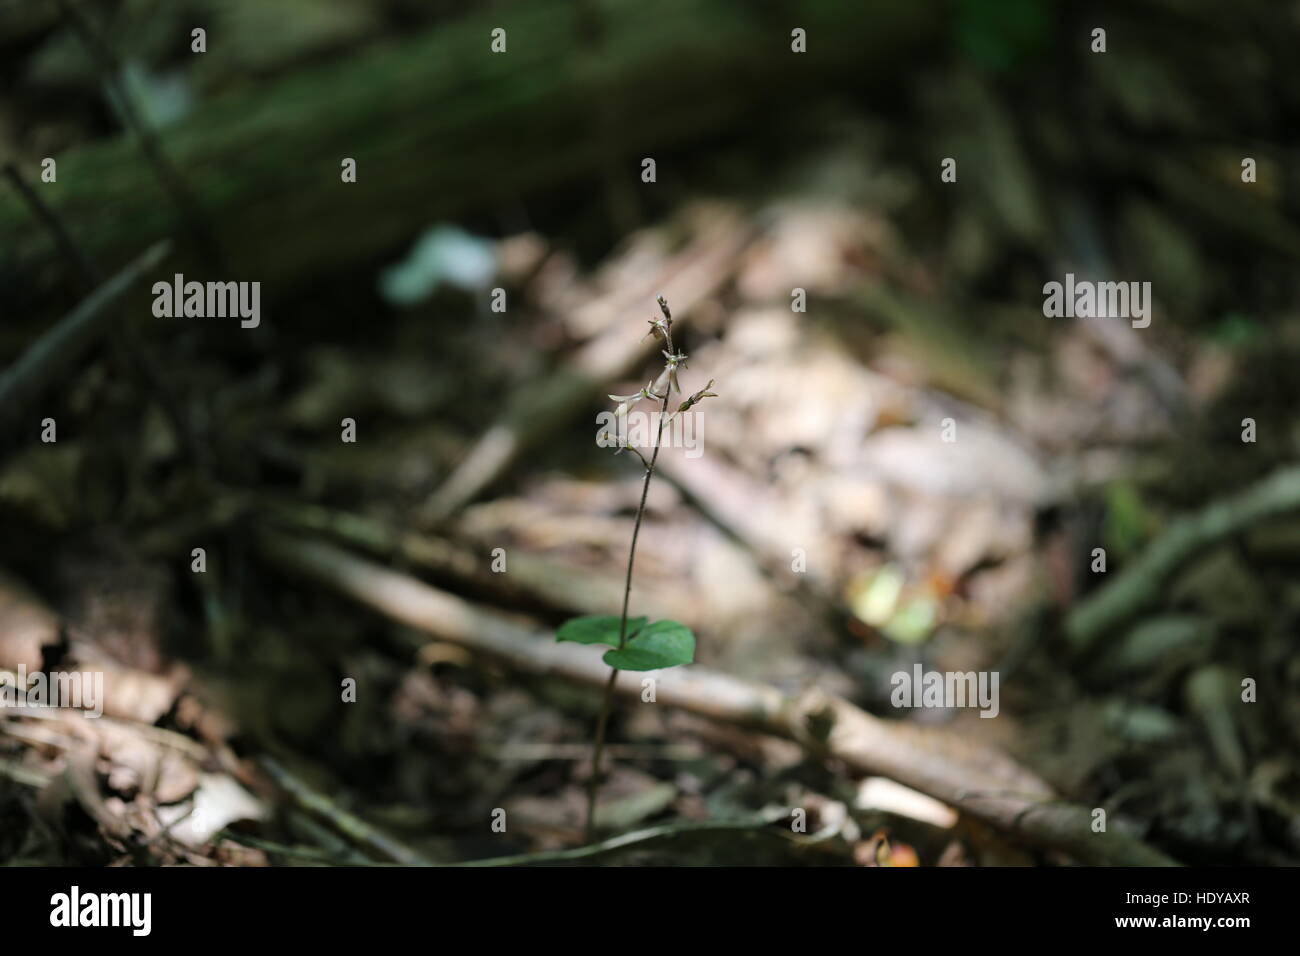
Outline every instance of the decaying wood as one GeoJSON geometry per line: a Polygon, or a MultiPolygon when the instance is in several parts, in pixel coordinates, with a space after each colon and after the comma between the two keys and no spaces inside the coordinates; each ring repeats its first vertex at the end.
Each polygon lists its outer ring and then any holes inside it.
{"type": "Polygon", "coordinates": [[[265,507],[277,522],[293,530],[323,535],[354,549],[407,566],[446,576],[473,588],[508,601],[524,599],[569,611],[595,614],[616,606],[624,588],[621,574],[589,569],[577,575],[574,567],[519,548],[510,549],[510,574],[498,574],[486,569],[481,553],[456,538],[399,529],[360,514],[291,502],[276,502],[265,507]]]}
{"type": "MultiPolygon", "coordinates": [[[[230,275],[280,286],[322,275],[397,247],[429,224],[473,209],[484,210],[556,183],[588,181],[615,158],[637,186],[642,156],[667,157],[670,149],[752,116],[761,125],[783,101],[796,109],[811,89],[890,88],[895,72],[916,61],[944,28],[934,0],[878,5],[809,0],[797,5],[797,23],[811,39],[807,55],[790,53],[792,18],[742,0],[698,4],[692,0],[610,0],[594,6],[601,42],[582,29],[583,7],[564,0],[532,0],[477,12],[399,42],[379,44],[264,86],[247,86],[203,103],[189,116],[157,133],[162,147],[209,217],[218,245],[228,254],[230,275]],[[357,183],[340,183],[340,161],[347,156],[357,160],[357,183]],[[490,50],[495,27],[507,31],[507,53],[490,50]]],[[[106,264],[176,229],[176,211],[132,140],[120,136],[59,156],[58,181],[47,186],[49,202],[90,254],[106,264]]],[[[36,276],[50,249],[28,230],[20,204],[0,198],[0,258],[9,276],[36,276]]],[[[687,186],[660,158],[659,187],[669,180],[687,186]]]]}
{"type": "MultiPolygon", "coordinates": [[[[1105,865],[1170,865],[1171,859],[1114,825],[1105,833],[1093,833],[1089,809],[1057,801],[1045,783],[1000,753],[976,746],[945,731],[892,724],[872,717],[844,699],[817,692],[793,698],[774,688],[695,666],[657,673],[657,701],[707,718],[790,739],[839,761],[856,773],[882,775],[927,794],[989,824],[1041,846],[1065,851],[1082,862],[1105,865]]],[[[276,566],[324,585],[416,630],[499,660],[515,670],[602,687],[610,671],[590,648],[558,643],[507,618],[327,544],[266,532],[260,539],[261,552],[276,566]]],[[[624,696],[640,697],[642,675],[623,672],[619,674],[615,689],[624,696]]]]}

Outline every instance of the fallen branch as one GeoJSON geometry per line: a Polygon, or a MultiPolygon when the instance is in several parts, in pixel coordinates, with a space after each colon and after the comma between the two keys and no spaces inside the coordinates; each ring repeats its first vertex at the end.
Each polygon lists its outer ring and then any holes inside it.
{"type": "Polygon", "coordinates": [[[1204,549],[1263,520],[1300,509],[1300,467],[1286,467],[1236,495],[1212,503],[1196,514],[1179,518],[1145,550],[1138,560],[1072,610],[1066,621],[1066,635],[1073,653],[1082,654],[1132,616],[1156,602],[1169,578],[1190,559],[1204,553],[1204,549]]]}
{"type": "MultiPolygon", "coordinates": [[[[141,163],[137,144],[126,136],[97,140],[59,157],[59,186],[50,201],[91,255],[105,262],[173,228],[174,208],[158,185],[163,168],[173,170],[167,192],[176,197],[175,171],[184,171],[187,208],[201,207],[230,265],[221,274],[260,279],[266,288],[284,288],[385,254],[434,222],[457,219],[470,211],[507,207],[519,197],[563,183],[583,184],[611,161],[639,191],[639,159],[731,129],[755,116],[755,138],[777,109],[794,109],[821,88],[892,93],[897,71],[925,56],[944,33],[937,0],[898,4],[846,4],[839,0],[803,0],[797,24],[818,40],[815,54],[790,56],[790,23],[761,14],[747,0],[662,0],[654,4],[623,0],[593,5],[604,41],[595,46],[570,0],[534,0],[505,9],[484,8],[311,65],[267,82],[249,83],[202,101],[192,113],[160,132],[154,152],[170,161],[141,163]],[[356,188],[340,186],[339,161],[346,156],[359,160],[356,188]],[[491,30],[508,29],[508,55],[490,52],[491,30]],[[310,156],[312,173],[290,186],[285,172],[310,156]]],[[[7,273],[37,284],[49,248],[24,236],[17,210],[0,200],[0,259],[7,273]]],[[[212,269],[212,263],[191,257],[177,271],[212,269]]]]}
{"type": "MultiPolygon", "coordinates": [[[[982,748],[948,732],[880,721],[843,699],[817,691],[793,698],[776,689],[697,666],[656,673],[656,700],[707,718],[794,740],[813,752],[840,760],[853,772],[885,776],[942,801],[1005,832],[1015,834],[1042,847],[1062,850],[1083,862],[1100,865],[1172,865],[1171,859],[1115,826],[1106,833],[1093,833],[1089,809],[1056,801],[1048,785],[998,752],[982,748]]],[[[589,648],[555,642],[500,615],[326,544],[264,532],[259,547],[267,560],[295,574],[316,581],[403,624],[437,638],[498,659],[517,671],[558,677],[599,688],[608,680],[608,669],[589,648]]],[[[642,675],[622,672],[614,687],[622,696],[640,698],[642,675]]]]}
{"type": "Polygon", "coordinates": [[[154,245],[93,292],[52,328],[35,341],[11,367],[0,375],[0,413],[7,423],[13,421],[45,387],[52,384],[105,331],[114,314],[110,307],[120,299],[135,282],[161,262],[171,247],[167,240],[154,245]]]}
{"type": "Polygon", "coordinates": [[[259,764],[278,786],[306,811],[327,820],[342,833],[360,845],[401,864],[410,866],[429,865],[430,860],[385,834],[359,817],[340,807],[326,796],[313,789],[270,757],[262,757],[259,764]]]}
{"type": "Polygon", "coordinates": [[[535,552],[514,547],[510,553],[509,575],[490,572],[473,546],[454,537],[410,531],[364,515],[295,501],[272,501],[265,505],[266,512],[283,530],[325,538],[353,551],[409,569],[430,572],[499,605],[540,604],[562,611],[595,614],[602,613],[618,603],[622,592],[622,575],[600,568],[576,567],[535,552]]]}

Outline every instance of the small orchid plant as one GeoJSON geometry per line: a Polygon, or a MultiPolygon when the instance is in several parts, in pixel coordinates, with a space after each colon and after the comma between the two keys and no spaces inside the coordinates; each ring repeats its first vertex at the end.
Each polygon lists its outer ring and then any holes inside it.
{"type": "Polygon", "coordinates": [[[588,644],[601,644],[610,647],[602,659],[611,669],[594,735],[592,771],[589,781],[586,826],[587,841],[594,839],[596,798],[599,789],[601,760],[616,679],[620,670],[651,671],[692,663],[695,650],[695,634],[679,622],[628,616],[637,541],[645,512],[648,492],[661,446],[663,429],[669,420],[708,397],[717,397],[711,390],[713,381],[681,402],[671,416],[667,414],[673,392],[681,393],[677,372],[686,366],[688,356],[675,350],[672,337],[673,318],[664,296],[656,298],[663,317],[650,319],[650,334],[663,342],[664,368],[655,380],[633,394],[608,396],[616,404],[615,415],[621,419],[639,402],[647,399],[660,402],[659,421],[649,458],[627,442],[617,443],[615,455],[630,449],[641,461],[645,471],[628,557],[621,616],[587,616],[570,619],[557,630],[557,640],[588,644]]]}

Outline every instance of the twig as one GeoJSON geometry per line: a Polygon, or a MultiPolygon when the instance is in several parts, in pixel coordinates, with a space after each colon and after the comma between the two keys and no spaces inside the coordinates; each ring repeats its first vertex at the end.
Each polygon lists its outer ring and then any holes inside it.
{"type": "Polygon", "coordinates": [[[50,232],[66,258],[73,262],[79,273],[86,278],[90,286],[98,285],[102,280],[97,268],[72,238],[60,219],[50,207],[22,177],[17,167],[12,163],[5,163],[3,170],[5,175],[36,216],[50,232]]]}
{"type": "MultiPolygon", "coordinates": [[[[595,614],[618,602],[624,584],[620,575],[593,568],[584,569],[585,574],[575,576],[574,567],[529,550],[511,551],[510,574],[495,574],[485,568],[474,546],[455,537],[409,531],[388,521],[314,505],[276,499],[268,502],[263,517],[254,520],[270,521],[289,530],[323,535],[341,544],[403,567],[424,569],[471,587],[478,594],[493,594],[506,603],[540,603],[558,609],[595,614]]],[[[158,549],[161,554],[174,547],[170,534],[158,549]]]]}
{"type": "Polygon", "coordinates": [[[1073,653],[1084,654],[1102,637],[1159,598],[1163,586],[1175,571],[1206,548],[1263,520],[1300,509],[1300,466],[1281,469],[1236,495],[1212,503],[1196,514],[1179,518],[1149,546],[1133,564],[1072,610],[1066,621],[1066,634],[1073,653]]]}
{"type": "Polygon", "coordinates": [[[305,810],[325,818],[341,832],[360,844],[404,865],[429,865],[430,861],[421,854],[383,833],[364,820],[339,806],[327,796],[315,790],[270,757],[261,757],[259,764],[280,788],[305,810]]]}
{"type": "MultiPolygon", "coordinates": [[[[781,818],[773,814],[764,814],[755,817],[731,820],[680,821],[653,826],[578,847],[448,863],[426,863],[422,865],[446,868],[495,868],[582,861],[687,835],[706,835],[720,833],[750,833],[800,845],[815,845],[825,839],[821,833],[803,836],[771,825],[781,818]]],[[[226,839],[270,853],[341,866],[369,866],[388,867],[400,864],[351,861],[317,848],[286,845],[230,830],[223,830],[216,839],[226,839]]]]}
{"type": "Polygon", "coordinates": [[[37,339],[9,369],[0,374],[0,415],[11,422],[43,388],[51,383],[88,348],[103,331],[112,315],[110,307],[123,296],[133,283],[159,263],[170,252],[170,242],[165,240],[154,245],[94,291],[51,329],[37,339]]]}
{"type": "MultiPolygon", "coordinates": [[[[178,438],[201,475],[210,475],[210,461],[206,443],[199,440],[183,410],[182,406],[130,322],[123,322],[121,329],[126,357],[157,397],[178,438]]],[[[102,272],[94,261],[79,245],[54,211],[23,178],[17,168],[11,163],[4,167],[5,174],[39,220],[46,225],[63,253],[72,263],[88,289],[93,289],[103,281],[102,272]]]]}
{"type": "MultiPolygon", "coordinates": [[[[584,760],[591,756],[591,748],[585,744],[513,743],[498,749],[488,747],[480,749],[484,755],[498,761],[522,761],[526,762],[584,760]]],[[[611,757],[660,761],[688,761],[697,760],[705,753],[698,744],[643,744],[606,744],[606,753],[611,757]]]]}
{"type": "Polygon", "coordinates": [[[771,824],[775,821],[771,814],[747,819],[700,821],[680,821],[663,824],[593,842],[577,847],[446,864],[443,866],[463,868],[503,867],[578,861],[602,856],[616,851],[649,844],[687,834],[703,834],[745,832],[765,835],[798,843],[819,841],[818,833],[802,837],[786,830],[773,828],[771,824]]]}
{"type": "Polygon", "coordinates": [[[19,784],[37,789],[42,789],[49,784],[51,776],[24,766],[15,761],[0,760],[0,776],[19,784]]]}
{"type": "Polygon", "coordinates": [[[226,839],[254,849],[258,849],[270,854],[298,858],[305,860],[341,866],[368,865],[315,847],[287,845],[224,828],[211,839],[214,844],[226,839]]]}
{"type": "MultiPolygon", "coordinates": [[[[1103,834],[1093,833],[1089,808],[1055,801],[1049,786],[1001,754],[943,730],[878,720],[845,700],[824,694],[793,698],[768,685],[751,682],[696,665],[661,672],[657,678],[657,701],[713,720],[793,740],[817,754],[834,757],[855,773],[885,776],[927,794],[1002,831],[1013,833],[1037,845],[1065,850],[1083,862],[1104,865],[1171,865],[1171,859],[1115,826],[1103,834]]],[[[413,629],[501,661],[514,669],[600,687],[609,679],[606,665],[583,646],[553,642],[550,635],[533,632],[498,612],[485,609],[329,545],[263,532],[257,542],[267,560],[301,577],[312,579],[413,629]]],[[[641,693],[640,683],[624,673],[615,683],[615,691],[634,699],[641,693]]]]}

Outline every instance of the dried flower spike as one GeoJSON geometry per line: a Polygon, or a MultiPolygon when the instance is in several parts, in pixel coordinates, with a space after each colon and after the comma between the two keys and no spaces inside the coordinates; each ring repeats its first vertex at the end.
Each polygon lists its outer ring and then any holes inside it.
{"type": "Polygon", "coordinates": [[[657,296],[657,302],[664,315],[665,319],[669,326],[671,326],[672,318],[670,310],[665,297],[661,294],[657,296]]]}
{"type": "MultiPolygon", "coordinates": [[[[680,391],[676,371],[687,363],[687,355],[674,350],[671,333],[672,316],[664,296],[656,297],[664,318],[650,320],[651,334],[658,333],[663,338],[665,365],[657,379],[638,391],[625,395],[608,395],[616,403],[615,416],[625,416],[638,401],[649,397],[661,403],[656,430],[648,459],[626,439],[615,439],[618,454],[630,449],[645,467],[639,504],[634,521],[624,584],[621,616],[586,616],[565,622],[557,631],[557,640],[610,646],[603,659],[611,667],[593,739],[592,769],[587,786],[586,836],[589,842],[594,840],[596,803],[607,724],[612,705],[614,686],[619,670],[657,670],[689,663],[694,659],[695,635],[677,621],[659,620],[647,626],[647,617],[629,618],[633,568],[639,534],[645,514],[647,497],[663,439],[667,408],[674,389],[680,391]]],[[[707,386],[684,401],[678,408],[679,412],[712,395],[712,379],[707,386]]],[[[611,440],[610,432],[601,432],[601,443],[611,440]]]]}
{"type": "Polygon", "coordinates": [[[666,343],[668,340],[668,335],[667,326],[664,320],[655,318],[648,320],[652,330],[645,335],[642,340],[657,333],[666,343]]]}

